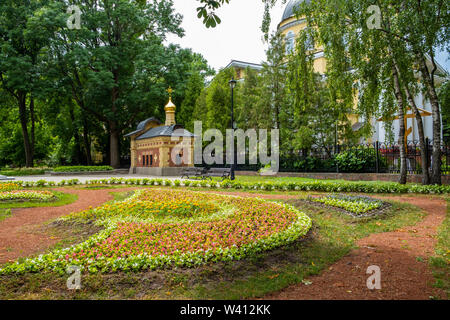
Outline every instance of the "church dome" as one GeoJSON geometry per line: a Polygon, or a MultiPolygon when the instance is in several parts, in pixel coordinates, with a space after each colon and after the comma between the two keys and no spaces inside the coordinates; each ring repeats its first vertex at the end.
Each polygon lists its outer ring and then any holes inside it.
{"type": "Polygon", "coordinates": [[[301,3],[306,2],[306,3],[310,3],[310,0],[290,0],[286,6],[282,17],[282,21],[283,21],[292,17],[295,16],[295,9],[299,7],[301,3]]]}

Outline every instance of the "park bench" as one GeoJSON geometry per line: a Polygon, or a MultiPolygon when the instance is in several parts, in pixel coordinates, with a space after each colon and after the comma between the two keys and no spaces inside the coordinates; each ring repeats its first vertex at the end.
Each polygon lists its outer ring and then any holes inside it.
{"type": "Polygon", "coordinates": [[[185,177],[188,179],[191,177],[197,178],[201,178],[203,179],[206,172],[205,168],[199,167],[189,167],[184,169],[183,169],[182,173],[181,178],[185,177]]]}
{"type": "Polygon", "coordinates": [[[222,178],[222,181],[230,177],[231,171],[231,169],[229,168],[210,168],[204,175],[205,178],[210,178],[212,181],[212,177],[218,177],[222,178]]]}

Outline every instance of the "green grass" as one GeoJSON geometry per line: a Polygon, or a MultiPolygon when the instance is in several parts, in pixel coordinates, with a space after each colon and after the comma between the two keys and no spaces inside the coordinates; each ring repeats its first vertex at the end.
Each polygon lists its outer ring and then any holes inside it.
{"type": "Polygon", "coordinates": [[[21,176],[40,175],[44,175],[46,170],[41,168],[25,168],[13,169],[7,168],[9,169],[0,169],[0,175],[10,176],[14,177],[17,176],[21,176]]]}
{"type": "MultiPolygon", "coordinates": [[[[300,282],[307,277],[317,274],[350,252],[355,246],[356,241],[371,234],[392,231],[404,226],[413,225],[420,221],[425,215],[419,208],[406,204],[394,203],[389,211],[383,216],[371,219],[357,220],[338,212],[309,205],[300,200],[288,201],[297,206],[313,219],[313,228],[308,238],[285,247],[240,261],[213,264],[191,269],[179,269],[109,274],[87,274],[82,276],[82,289],[74,292],[65,288],[67,277],[46,272],[37,274],[0,276],[0,299],[169,299],[237,299],[259,297],[269,293],[300,282]]],[[[120,199],[126,197],[128,193],[116,193],[115,198],[120,199]]]]}
{"type": "Polygon", "coordinates": [[[5,219],[11,216],[11,209],[0,208],[0,222],[5,219]]]}
{"type": "Polygon", "coordinates": [[[75,202],[78,198],[78,196],[74,194],[63,193],[61,192],[53,191],[53,192],[57,198],[57,200],[50,202],[29,201],[25,202],[3,202],[5,203],[0,202],[0,209],[3,208],[9,209],[12,208],[21,208],[44,207],[54,207],[63,206],[75,202]]]}
{"type": "Polygon", "coordinates": [[[445,291],[447,295],[447,299],[450,299],[450,205],[450,198],[447,198],[447,212],[446,217],[442,225],[439,227],[437,237],[437,244],[435,248],[435,255],[430,258],[430,263],[433,274],[435,281],[434,286],[441,289],[445,291]]]}
{"type": "Polygon", "coordinates": [[[131,196],[134,192],[132,191],[130,192],[111,192],[111,193],[114,197],[115,198],[111,201],[123,201],[131,196]]]}
{"type": "MultiPolygon", "coordinates": [[[[260,175],[252,176],[246,176],[236,175],[236,180],[242,182],[250,182],[254,183],[261,182],[267,182],[278,183],[282,182],[287,183],[294,182],[303,182],[321,180],[329,182],[345,182],[347,183],[352,181],[340,179],[317,179],[298,177],[286,177],[264,176],[258,176],[260,175]]],[[[382,184],[386,183],[386,181],[364,181],[364,183],[382,184]]],[[[217,178],[213,178],[218,181],[220,181],[223,179],[217,178]]],[[[408,183],[411,184],[413,183],[408,183]]]]}

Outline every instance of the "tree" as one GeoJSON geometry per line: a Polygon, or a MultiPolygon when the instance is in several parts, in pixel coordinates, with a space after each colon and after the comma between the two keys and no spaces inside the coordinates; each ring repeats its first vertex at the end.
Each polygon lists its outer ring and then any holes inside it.
{"type": "Polygon", "coordinates": [[[444,139],[447,143],[449,142],[450,134],[450,81],[448,81],[443,85],[441,87],[439,93],[440,105],[442,105],[442,111],[444,131],[444,139]]]}
{"type": "Polygon", "coordinates": [[[288,63],[287,80],[289,91],[293,101],[292,105],[295,133],[290,144],[297,150],[305,150],[309,149],[314,145],[326,148],[335,143],[335,129],[338,123],[339,116],[339,112],[333,109],[334,105],[330,101],[330,94],[327,82],[324,76],[314,71],[314,50],[308,47],[308,32],[305,30],[299,34],[296,43],[295,49],[287,58],[288,63]]]}
{"type": "Polygon", "coordinates": [[[249,68],[246,68],[245,73],[245,81],[243,81],[240,93],[240,104],[236,106],[235,110],[236,116],[237,127],[244,130],[251,129],[267,129],[271,127],[271,114],[264,108],[264,104],[262,100],[263,89],[261,84],[262,78],[258,73],[258,72],[249,68]]]}
{"type": "MultiPolygon", "coordinates": [[[[399,143],[400,147],[401,169],[400,182],[406,182],[406,149],[404,145],[404,115],[408,103],[415,114],[418,122],[422,155],[425,153],[425,147],[421,119],[413,98],[418,89],[417,80],[411,70],[416,70],[420,72],[424,88],[430,98],[433,110],[434,138],[433,172],[434,180],[440,179],[440,173],[436,175],[435,170],[440,170],[440,113],[436,102],[433,85],[434,78],[425,60],[425,55],[429,55],[433,64],[434,50],[447,39],[445,21],[448,10],[444,2],[438,0],[429,2],[425,5],[419,1],[377,1],[381,14],[379,27],[369,29],[367,22],[370,16],[367,10],[373,3],[372,1],[358,0],[349,1],[335,0],[315,0],[308,5],[303,4],[297,14],[307,16],[309,26],[315,27],[324,46],[324,51],[327,57],[327,68],[329,74],[335,74],[334,79],[342,83],[335,88],[349,88],[349,74],[353,73],[359,97],[358,111],[367,120],[371,119],[379,110],[380,105],[379,101],[386,98],[388,102],[392,92],[395,97],[400,125],[399,143]],[[340,67],[345,65],[351,68],[352,72],[347,72],[340,67]],[[345,51],[340,50],[340,43],[344,45],[345,51]],[[426,31],[427,25],[433,25],[426,31]]],[[[426,160],[423,156],[423,181],[427,184],[426,160]]]]}
{"type": "MultiPolygon", "coordinates": [[[[395,2],[387,1],[377,1],[382,17],[380,27],[372,31],[382,33],[388,42],[389,52],[393,65],[393,77],[399,77],[402,89],[406,95],[406,99],[416,118],[419,131],[419,139],[422,157],[423,184],[428,184],[428,182],[440,184],[441,180],[441,111],[435,83],[437,66],[434,60],[436,49],[445,45],[448,40],[448,3],[440,0],[430,1],[404,0],[395,2]],[[431,104],[433,119],[433,149],[431,178],[428,174],[428,160],[426,156],[426,148],[422,120],[419,110],[414,100],[414,96],[420,89],[424,90],[431,104]],[[414,74],[414,70],[420,74],[420,84],[414,74]],[[430,61],[430,67],[426,60],[430,61]]],[[[366,5],[370,4],[366,1],[359,1],[366,5]]]]}
{"type": "Polygon", "coordinates": [[[280,150],[282,153],[290,149],[290,137],[293,127],[292,118],[292,111],[289,107],[289,102],[288,89],[286,85],[287,70],[286,57],[286,50],[284,40],[280,33],[275,33],[270,38],[268,51],[266,51],[267,61],[263,63],[263,68],[261,72],[261,109],[259,113],[264,114],[264,124],[266,128],[280,129],[280,150]]]}
{"type": "Polygon", "coordinates": [[[206,61],[201,55],[197,54],[192,54],[192,61],[190,64],[190,69],[188,73],[188,78],[184,92],[184,98],[181,104],[179,112],[177,112],[177,123],[184,125],[188,130],[193,131],[193,124],[194,120],[192,116],[194,111],[196,102],[205,86],[206,81],[206,77],[214,75],[214,71],[208,65],[206,61]]]}
{"type": "Polygon", "coordinates": [[[46,1],[21,0],[17,1],[9,0],[5,0],[0,3],[0,85],[4,92],[8,93],[15,101],[16,106],[18,107],[25,154],[25,164],[28,168],[33,166],[33,162],[35,142],[35,94],[43,84],[40,80],[40,53],[47,39],[41,37],[29,24],[30,18],[35,11],[45,5],[46,1]],[[31,128],[29,128],[29,122],[31,122],[31,128]]]}
{"type": "Polygon", "coordinates": [[[168,70],[172,71],[172,79],[177,77],[174,68],[174,56],[179,54],[179,48],[175,46],[166,48],[161,44],[168,31],[182,36],[183,32],[180,27],[181,17],[173,12],[172,1],[155,1],[151,2],[114,0],[112,1],[100,1],[93,7],[89,1],[82,1],[78,3],[82,12],[83,22],[81,30],[70,30],[64,27],[67,16],[59,14],[64,8],[63,3],[54,3],[50,5],[43,23],[50,21],[49,29],[59,25],[50,46],[49,55],[54,59],[53,66],[59,71],[60,77],[69,83],[74,100],[83,111],[93,115],[104,124],[109,136],[109,161],[112,167],[120,166],[120,147],[123,131],[136,121],[148,107],[148,102],[152,101],[155,114],[161,113],[165,89],[172,83],[167,83],[168,70]]]}
{"type": "MultiPolygon", "coordinates": [[[[226,129],[231,128],[231,112],[230,89],[229,82],[231,78],[236,77],[234,69],[229,68],[218,71],[219,72],[210,83],[202,92],[196,102],[193,118],[198,121],[202,121],[203,125],[203,130],[212,129],[219,129],[225,137],[226,129]]],[[[234,104],[237,111],[241,103],[239,97],[241,96],[240,92],[241,88],[239,83],[234,90],[235,97],[234,104]]]]}

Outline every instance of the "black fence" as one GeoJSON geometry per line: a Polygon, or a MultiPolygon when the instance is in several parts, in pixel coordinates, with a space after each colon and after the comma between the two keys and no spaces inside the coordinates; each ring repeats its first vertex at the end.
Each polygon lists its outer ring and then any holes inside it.
{"type": "MultiPolygon", "coordinates": [[[[315,147],[286,154],[280,155],[280,172],[307,172],[324,173],[328,172],[339,173],[399,173],[400,169],[400,156],[399,145],[379,142],[374,143],[353,145],[338,145],[327,147],[315,147]]],[[[407,170],[409,174],[420,174],[422,171],[422,158],[419,143],[413,141],[407,143],[407,170]]],[[[450,174],[450,145],[444,144],[441,146],[442,156],[442,174],[450,174]]],[[[238,164],[235,170],[248,171],[259,171],[264,165],[260,164],[254,165],[244,164],[238,164]]],[[[432,142],[428,139],[426,143],[428,147],[425,152],[430,168],[432,164],[432,142]]],[[[230,165],[220,164],[209,165],[205,163],[197,166],[210,167],[230,167],[230,165]]],[[[224,163],[226,163],[224,155],[224,163]]]]}

